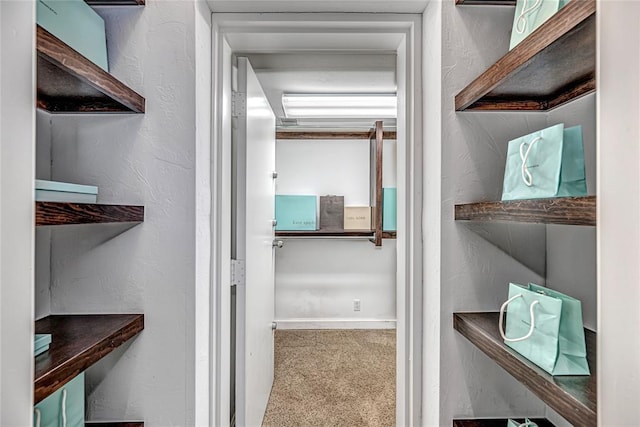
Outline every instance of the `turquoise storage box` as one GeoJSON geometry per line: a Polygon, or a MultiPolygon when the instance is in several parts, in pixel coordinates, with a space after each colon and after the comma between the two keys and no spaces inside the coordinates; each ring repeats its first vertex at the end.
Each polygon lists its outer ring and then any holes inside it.
{"type": "Polygon", "coordinates": [[[34,356],[37,356],[42,353],[48,350],[51,343],[51,334],[36,334],[34,338],[34,356]]]}
{"type": "Polygon", "coordinates": [[[61,40],[82,55],[106,71],[108,71],[107,49],[105,27],[104,20],[89,6],[82,0],[37,0],[37,24],[61,40]]]}
{"type": "Polygon", "coordinates": [[[383,231],[397,231],[397,188],[383,188],[383,231]]]}
{"type": "Polygon", "coordinates": [[[317,230],[317,196],[303,195],[275,195],[275,205],[276,225],[275,230],[285,230],[292,231],[317,230]]]}
{"type": "Polygon", "coordinates": [[[58,202],[85,203],[97,203],[97,198],[98,188],[95,186],[83,185],[61,182],[42,180],[35,180],[35,201],[58,202]]]}
{"type": "Polygon", "coordinates": [[[59,427],[65,425],[68,427],[73,427],[84,426],[85,411],[84,394],[85,396],[84,383],[84,373],[81,373],[59,389],[54,393],[35,405],[34,412],[33,423],[34,427],[59,427]],[[63,418],[66,418],[66,424],[63,424],[63,418]]]}

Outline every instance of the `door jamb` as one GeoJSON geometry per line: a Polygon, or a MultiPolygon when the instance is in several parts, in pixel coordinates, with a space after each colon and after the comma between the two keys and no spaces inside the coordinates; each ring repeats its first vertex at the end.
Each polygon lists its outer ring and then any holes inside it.
{"type": "Polygon", "coordinates": [[[215,240],[214,270],[215,296],[211,311],[215,361],[211,380],[214,391],[214,425],[229,426],[230,378],[229,374],[230,312],[230,234],[231,214],[230,209],[231,167],[231,56],[241,50],[233,50],[225,36],[230,33],[259,32],[287,31],[283,26],[290,26],[289,31],[300,31],[300,21],[314,21],[314,31],[322,33],[345,32],[345,28],[352,33],[377,31],[376,25],[384,24],[384,31],[402,35],[402,41],[397,49],[398,99],[398,217],[405,221],[398,221],[397,242],[398,266],[396,282],[397,328],[396,425],[419,425],[421,420],[422,368],[422,171],[422,90],[421,14],[337,14],[333,13],[295,14],[287,13],[255,14],[213,13],[213,82],[214,88],[213,153],[212,226],[215,240]]]}

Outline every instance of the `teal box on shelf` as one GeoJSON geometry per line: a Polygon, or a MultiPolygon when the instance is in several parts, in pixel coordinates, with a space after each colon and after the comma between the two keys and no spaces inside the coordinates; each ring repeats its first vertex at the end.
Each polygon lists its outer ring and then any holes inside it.
{"type": "Polygon", "coordinates": [[[34,356],[38,356],[39,354],[43,353],[48,350],[52,340],[51,338],[51,334],[36,334],[34,337],[34,356]]]}
{"type": "Polygon", "coordinates": [[[383,231],[397,231],[397,188],[383,188],[383,231]]]}
{"type": "Polygon", "coordinates": [[[80,373],[70,381],[55,392],[34,406],[34,412],[33,423],[34,427],[55,427],[64,425],[69,426],[84,426],[85,410],[85,394],[84,373],[80,373]],[[63,423],[63,410],[65,422],[67,423],[63,423]]]}
{"type": "Polygon", "coordinates": [[[35,201],[52,202],[89,203],[97,203],[98,187],[94,186],[74,184],[70,183],[44,180],[35,179],[35,201]]]}
{"type": "Polygon", "coordinates": [[[301,195],[276,195],[275,200],[276,230],[285,231],[283,230],[292,231],[317,230],[317,196],[301,195]]]}
{"type": "Polygon", "coordinates": [[[83,0],[37,0],[37,24],[61,40],[82,55],[106,71],[108,71],[108,66],[106,36],[104,20],[83,0]]]}

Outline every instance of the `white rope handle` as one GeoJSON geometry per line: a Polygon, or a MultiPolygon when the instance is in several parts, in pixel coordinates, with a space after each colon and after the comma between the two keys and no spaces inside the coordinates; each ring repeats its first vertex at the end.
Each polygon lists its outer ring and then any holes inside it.
{"type": "Polygon", "coordinates": [[[502,337],[505,341],[510,342],[517,342],[525,340],[531,337],[534,331],[535,327],[535,323],[534,308],[540,302],[537,300],[531,303],[529,310],[530,314],[531,324],[530,329],[527,334],[519,338],[507,338],[503,329],[503,323],[504,313],[507,306],[517,298],[523,297],[523,294],[518,294],[509,299],[501,306],[499,318],[499,330],[502,337]]]}
{"type": "Polygon", "coordinates": [[[66,403],[67,394],[67,390],[63,388],[62,393],[62,402],[61,406],[62,422],[62,427],[66,427],[67,425],[66,403]]]}
{"type": "Polygon", "coordinates": [[[525,184],[530,187],[533,185],[533,178],[526,164],[532,148],[536,142],[540,141],[543,138],[540,136],[534,139],[529,144],[525,153],[523,150],[527,143],[523,141],[520,146],[520,155],[522,162],[521,172],[522,178],[525,184]]]}
{"type": "Polygon", "coordinates": [[[34,408],[34,410],[36,417],[35,423],[35,427],[40,427],[41,421],[41,412],[39,408],[34,408]]]}
{"type": "Polygon", "coordinates": [[[526,30],[527,25],[527,21],[526,14],[530,13],[541,5],[542,0],[537,0],[531,7],[527,8],[527,0],[524,0],[524,5],[522,10],[520,14],[516,20],[516,32],[519,34],[523,34],[526,30]]]}
{"type": "Polygon", "coordinates": [[[526,421],[518,426],[519,427],[538,427],[537,424],[532,421],[528,420],[526,420],[526,421]]]}

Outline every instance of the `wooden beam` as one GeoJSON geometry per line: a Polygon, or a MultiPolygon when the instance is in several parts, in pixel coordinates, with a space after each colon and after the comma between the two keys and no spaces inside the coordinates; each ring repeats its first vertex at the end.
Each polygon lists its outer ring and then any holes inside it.
{"type": "Polygon", "coordinates": [[[596,196],[585,196],[583,197],[564,197],[558,198],[481,202],[455,205],[455,220],[461,220],[495,222],[517,222],[573,225],[596,226],[596,196]]]}
{"type": "Polygon", "coordinates": [[[375,134],[370,138],[371,150],[371,172],[370,185],[372,185],[372,201],[371,206],[375,206],[373,214],[374,236],[373,243],[377,246],[382,246],[382,231],[383,191],[382,171],[383,163],[383,135],[384,133],[382,121],[376,121],[375,134]]]}
{"type": "Polygon", "coordinates": [[[585,329],[585,333],[587,357],[591,372],[591,376],[552,376],[504,344],[498,330],[499,312],[481,312],[477,313],[453,313],[453,327],[466,338],[512,376],[573,425],[580,426],[597,426],[597,403],[596,334],[589,330],[585,329]]]}
{"type": "MultiPolygon", "coordinates": [[[[319,130],[283,131],[276,131],[276,139],[287,140],[326,140],[330,139],[353,140],[361,139],[366,140],[370,139],[370,131],[323,131],[319,130]]],[[[385,131],[383,138],[386,140],[396,140],[396,131],[385,131]]]]}
{"type": "Polygon", "coordinates": [[[144,222],[144,206],[130,205],[110,205],[83,203],[49,202],[36,202],[35,209],[36,221],[35,226],[60,225],[82,224],[140,222],[144,222]]]}

